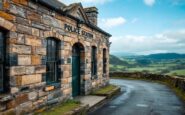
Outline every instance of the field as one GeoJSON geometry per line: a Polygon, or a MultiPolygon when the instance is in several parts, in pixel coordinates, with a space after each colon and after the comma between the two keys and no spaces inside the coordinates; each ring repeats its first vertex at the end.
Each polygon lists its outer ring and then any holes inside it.
{"type": "Polygon", "coordinates": [[[126,57],[119,58],[115,56],[116,57],[111,57],[110,66],[110,71],[115,71],[132,72],[147,72],[151,73],[162,74],[178,76],[185,76],[185,59],[163,59],[159,60],[151,59],[147,59],[139,58],[141,59],[135,58],[124,58],[126,57]],[[120,63],[114,63],[114,60],[116,60],[120,63]],[[122,60],[122,64],[121,62],[122,60]]]}

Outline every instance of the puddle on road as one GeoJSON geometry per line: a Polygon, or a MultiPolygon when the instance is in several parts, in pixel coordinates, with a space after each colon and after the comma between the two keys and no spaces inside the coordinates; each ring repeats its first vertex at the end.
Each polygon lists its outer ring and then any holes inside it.
{"type": "Polygon", "coordinates": [[[140,107],[147,108],[149,106],[145,104],[138,104],[135,106],[140,107]]]}
{"type": "Polygon", "coordinates": [[[118,106],[109,106],[109,108],[116,108],[118,106]]]}
{"type": "Polygon", "coordinates": [[[124,103],[126,99],[127,100],[130,96],[131,94],[134,89],[134,87],[130,85],[121,85],[117,84],[121,87],[121,90],[122,94],[115,99],[111,101],[113,102],[109,103],[112,105],[120,105],[124,103]]]}

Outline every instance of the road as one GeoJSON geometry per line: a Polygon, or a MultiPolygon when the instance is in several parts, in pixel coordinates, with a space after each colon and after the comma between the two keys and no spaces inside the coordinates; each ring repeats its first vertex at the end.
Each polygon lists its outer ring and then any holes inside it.
{"type": "Polygon", "coordinates": [[[134,80],[113,80],[109,81],[113,84],[119,85],[120,86],[122,91],[121,95],[120,95],[109,102],[102,107],[91,113],[88,115],[185,115],[183,111],[184,111],[183,104],[181,100],[166,86],[158,83],[153,83],[144,81],[134,80]]]}

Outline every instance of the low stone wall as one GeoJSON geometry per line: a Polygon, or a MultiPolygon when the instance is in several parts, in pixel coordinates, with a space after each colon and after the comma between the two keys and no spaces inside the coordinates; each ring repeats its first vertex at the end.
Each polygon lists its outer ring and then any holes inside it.
{"type": "Polygon", "coordinates": [[[167,82],[170,86],[175,87],[181,89],[185,94],[185,78],[175,76],[161,75],[148,73],[136,72],[112,72],[111,74],[110,72],[110,77],[128,78],[140,79],[144,79],[149,80],[158,81],[167,82]]]}

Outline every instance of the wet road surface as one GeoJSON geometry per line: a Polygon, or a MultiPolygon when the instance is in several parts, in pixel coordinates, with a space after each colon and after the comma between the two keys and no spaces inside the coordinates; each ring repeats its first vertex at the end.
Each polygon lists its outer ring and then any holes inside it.
{"type": "Polygon", "coordinates": [[[153,83],[144,81],[134,80],[113,80],[113,79],[109,82],[120,86],[122,91],[121,95],[120,95],[111,101],[106,104],[102,107],[91,113],[88,115],[185,115],[183,111],[184,111],[183,104],[179,99],[167,86],[157,83],[153,83]]]}

